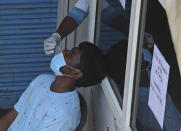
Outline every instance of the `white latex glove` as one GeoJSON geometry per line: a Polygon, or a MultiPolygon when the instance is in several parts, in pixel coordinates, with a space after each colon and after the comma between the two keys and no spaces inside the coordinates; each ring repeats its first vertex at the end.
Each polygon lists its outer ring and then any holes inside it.
{"type": "Polygon", "coordinates": [[[50,37],[44,40],[44,48],[46,56],[47,55],[51,55],[49,54],[55,53],[55,50],[58,45],[59,47],[59,45],[61,42],[61,36],[57,33],[53,33],[50,37]]]}

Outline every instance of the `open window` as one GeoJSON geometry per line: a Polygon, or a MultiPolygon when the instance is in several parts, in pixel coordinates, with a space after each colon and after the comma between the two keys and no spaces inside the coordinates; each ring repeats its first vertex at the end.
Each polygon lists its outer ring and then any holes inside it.
{"type": "MultiPolygon", "coordinates": [[[[149,110],[147,98],[148,97],[150,82],[150,75],[152,59],[153,47],[155,43],[158,47],[168,63],[171,67],[171,71],[169,76],[168,89],[168,94],[172,94],[171,95],[172,100],[169,105],[174,105],[174,110],[180,110],[179,101],[178,89],[180,86],[180,76],[179,71],[178,64],[175,53],[171,36],[169,32],[169,27],[168,22],[165,11],[158,1],[148,1],[134,0],[132,5],[129,34],[128,46],[126,67],[126,71],[124,89],[124,94],[122,95],[117,84],[108,77],[104,79],[101,85],[106,96],[108,102],[114,114],[116,119],[122,130],[140,130],[145,128],[140,127],[140,121],[141,121],[139,113],[141,111],[148,113],[148,114],[153,112],[147,112],[144,110],[149,110]],[[144,94],[144,105],[139,103],[143,102],[139,98],[144,94]],[[150,44],[149,40],[152,39],[150,44]]],[[[106,52],[110,45],[115,42],[116,38],[122,39],[116,36],[111,29],[105,25],[101,23],[103,21],[99,20],[101,24],[100,25],[99,44],[102,49],[106,52]],[[110,31],[111,35],[107,33],[110,31]],[[108,46],[105,44],[109,43],[108,46]]],[[[154,125],[156,129],[158,125],[157,120],[154,118],[151,123],[157,123],[154,125]]],[[[151,117],[155,117],[152,113],[151,117]]],[[[104,13],[103,15],[101,18],[104,18],[104,13]]],[[[167,100],[168,103],[171,100],[167,100]]],[[[165,129],[164,125],[162,129],[165,129]]]]}
{"type": "MultiPolygon", "coordinates": [[[[141,55],[143,37],[144,33],[144,23],[146,6],[145,6],[147,1],[134,0],[132,4],[130,4],[131,12],[131,16],[130,23],[128,19],[128,23],[131,25],[127,28],[129,28],[129,32],[125,32],[126,29],[124,30],[125,27],[123,26],[119,29],[121,25],[119,25],[119,23],[114,22],[114,24],[112,28],[103,23],[103,22],[107,20],[104,19],[105,12],[101,11],[101,17],[99,17],[103,20],[99,20],[100,24],[99,44],[101,49],[106,53],[109,52],[112,47],[119,44],[122,44],[120,49],[120,51],[123,55],[127,54],[126,59],[122,60],[125,64],[125,70],[125,75],[121,76],[122,75],[120,72],[120,78],[125,79],[125,82],[120,86],[119,80],[118,82],[114,80],[109,77],[107,77],[102,81],[101,85],[108,102],[114,115],[117,122],[118,127],[122,130],[131,130],[135,127],[132,123],[134,103],[135,90],[139,83],[140,75],[141,63],[142,53],[141,55]],[[126,43],[127,47],[125,49],[124,44],[126,43]],[[119,31],[123,28],[123,32],[119,31]],[[116,28],[114,27],[117,26],[116,28]],[[129,33],[129,38],[128,36],[129,33]]],[[[115,57],[112,57],[112,62],[117,61],[121,61],[121,57],[123,58],[125,57],[120,56],[120,60],[119,58],[115,60],[115,57]]],[[[117,17],[116,20],[118,21],[122,18],[117,17]]],[[[126,21],[119,21],[124,23],[126,21]]],[[[116,65],[115,66],[115,68],[119,68],[116,65]]],[[[118,8],[117,10],[122,10],[118,8]]]]}

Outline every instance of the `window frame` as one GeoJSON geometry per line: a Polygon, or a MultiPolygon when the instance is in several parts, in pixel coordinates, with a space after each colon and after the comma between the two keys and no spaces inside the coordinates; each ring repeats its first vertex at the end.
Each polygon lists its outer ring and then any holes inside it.
{"type": "Polygon", "coordinates": [[[132,1],[131,15],[130,24],[129,36],[128,45],[127,59],[126,68],[125,83],[124,88],[123,107],[123,115],[121,125],[122,123],[122,128],[120,128],[124,131],[130,130],[137,130],[136,127],[136,118],[137,102],[137,98],[139,86],[140,78],[142,55],[143,42],[146,14],[147,4],[147,0],[136,0],[132,1]]]}
{"type": "Polygon", "coordinates": [[[144,30],[146,15],[147,0],[136,0],[132,1],[131,13],[130,26],[129,34],[128,47],[127,57],[126,68],[125,79],[124,92],[123,99],[123,103],[122,107],[120,102],[116,92],[115,91],[116,87],[115,86],[111,81],[111,79],[107,77],[102,81],[101,86],[106,97],[108,103],[116,119],[118,125],[122,131],[128,131],[137,130],[135,125],[136,121],[137,98],[137,95],[140,78],[141,64],[143,41],[144,34],[144,30]]]}

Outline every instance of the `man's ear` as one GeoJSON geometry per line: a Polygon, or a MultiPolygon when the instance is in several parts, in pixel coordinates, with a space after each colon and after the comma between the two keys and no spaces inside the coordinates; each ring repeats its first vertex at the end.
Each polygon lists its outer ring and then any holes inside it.
{"type": "Polygon", "coordinates": [[[84,74],[80,71],[78,71],[74,72],[75,73],[71,76],[76,80],[80,79],[83,75],[84,74]]]}

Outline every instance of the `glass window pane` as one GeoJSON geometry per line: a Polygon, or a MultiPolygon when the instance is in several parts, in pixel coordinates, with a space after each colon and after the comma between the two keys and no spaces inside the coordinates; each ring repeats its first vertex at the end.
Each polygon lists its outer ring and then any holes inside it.
{"type": "Polygon", "coordinates": [[[148,5],[146,19],[145,32],[143,48],[143,54],[141,70],[141,76],[140,80],[138,100],[137,109],[137,129],[140,131],[160,131],[164,130],[171,131],[180,131],[181,127],[181,94],[180,96],[181,88],[181,79],[180,75],[177,61],[170,32],[166,14],[165,10],[163,8],[157,0],[148,0],[148,5]],[[165,114],[164,117],[163,128],[162,130],[159,124],[153,113],[148,105],[148,101],[150,85],[150,76],[152,61],[153,50],[153,46],[155,43],[156,45],[164,57],[167,62],[170,66],[170,71],[168,83],[168,88],[166,98],[165,114]]]}
{"type": "MultiPolygon", "coordinates": [[[[100,31],[99,46],[104,53],[106,54],[108,62],[108,74],[109,78],[113,80],[111,83],[113,86],[114,84],[113,89],[117,96],[123,96],[124,84],[125,75],[127,50],[128,40],[129,26],[131,7],[131,0],[127,0],[125,9],[124,9],[119,0],[102,0],[101,3],[101,20],[100,31]]],[[[121,104],[123,99],[119,98],[122,100],[119,100],[121,104]]]]}

